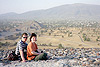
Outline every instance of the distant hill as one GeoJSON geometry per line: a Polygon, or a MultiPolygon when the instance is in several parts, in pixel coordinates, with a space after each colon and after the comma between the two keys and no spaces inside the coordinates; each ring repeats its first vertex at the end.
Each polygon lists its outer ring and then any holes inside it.
{"type": "Polygon", "coordinates": [[[70,4],[59,6],[44,10],[39,10],[31,11],[20,14],[12,13],[2,14],[0,15],[0,19],[73,19],[77,20],[84,19],[100,20],[100,5],[85,4],[79,3],[75,3],[77,4],[70,4]]]}
{"type": "MultiPolygon", "coordinates": [[[[24,22],[18,21],[14,22],[16,21],[11,22],[12,25],[17,23],[20,22],[22,23],[17,26],[12,28],[11,29],[9,24],[6,30],[6,27],[3,31],[1,27],[0,29],[0,37],[6,37],[7,35],[8,40],[10,38],[11,40],[11,36],[13,40],[12,34],[13,35],[15,33],[23,33],[24,32],[31,33],[35,32],[34,33],[38,31],[43,27],[44,27],[44,25],[34,20],[35,21],[28,21],[24,22]]],[[[7,24],[7,23],[6,22],[6,24],[7,24]]],[[[18,34],[18,36],[19,36],[19,35],[18,34]]],[[[16,37],[15,38],[16,40],[16,37]]]]}
{"type": "Polygon", "coordinates": [[[33,32],[35,30],[40,30],[41,29],[43,25],[39,23],[36,21],[29,21],[27,22],[23,22],[25,23],[21,24],[17,27],[10,29],[10,31],[22,31],[33,32]]]}

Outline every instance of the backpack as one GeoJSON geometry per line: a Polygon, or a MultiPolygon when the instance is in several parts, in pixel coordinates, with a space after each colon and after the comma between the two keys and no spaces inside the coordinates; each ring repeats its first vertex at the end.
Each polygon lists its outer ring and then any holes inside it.
{"type": "Polygon", "coordinates": [[[19,60],[18,59],[18,55],[15,54],[15,51],[12,51],[8,56],[8,60],[11,61],[19,60]]]}

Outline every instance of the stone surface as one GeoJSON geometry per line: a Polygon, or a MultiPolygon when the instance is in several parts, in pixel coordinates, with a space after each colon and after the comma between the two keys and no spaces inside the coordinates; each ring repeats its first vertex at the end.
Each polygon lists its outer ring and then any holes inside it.
{"type": "Polygon", "coordinates": [[[47,61],[43,60],[37,61],[38,62],[31,60],[33,61],[28,61],[24,63],[17,61],[15,61],[1,60],[7,57],[7,55],[13,50],[5,50],[7,51],[3,50],[0,50],[0,67],[83,67],[81,66],[86,67],[100,67],[100,53],[99,55],[100,51],[100,48],[75,48],[77,49],[73,48],[68,48],[64,49],[45,49],[41,51],[45,52],[48,53],[48,54],[50,58],[51,59],[45,60],[47,61]]]}

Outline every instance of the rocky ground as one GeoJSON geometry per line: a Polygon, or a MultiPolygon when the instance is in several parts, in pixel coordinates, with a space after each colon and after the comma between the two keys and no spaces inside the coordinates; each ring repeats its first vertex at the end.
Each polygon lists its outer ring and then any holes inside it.
{"type": "Polygon", "coordinates": [[[100,48],[68,48],[64,49],[45,49],[42,51],[48,53],[49,56],[51,56],[50,59],[49,59],[45,61],[46,60],[35,61],[31,60],[33,61],[28,61],[23,63],[18,61],[17,59],[17,61],[13,61],[3,60],[2,59],[7,57],[7,55],[13,50],[7,50],[9,51],[5,50],[7,51],[1,50],[0,53],[0,61],[1,59],[0,63],[0,67],[4,67],[2,66],[7,67],[100,67],[100,48]]]}

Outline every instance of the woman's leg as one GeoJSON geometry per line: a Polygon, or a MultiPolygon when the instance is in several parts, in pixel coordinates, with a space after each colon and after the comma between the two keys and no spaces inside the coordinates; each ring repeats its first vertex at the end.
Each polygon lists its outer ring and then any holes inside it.
{"type": "Polygon", "coordinates": [[[37,56],[36,56],[34,60],[36,61],[41,60],[47,60],[47,53],[43,53],[41,54],[37,56]]]}

